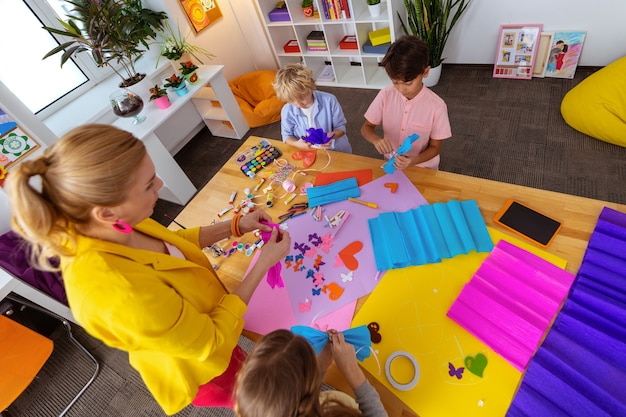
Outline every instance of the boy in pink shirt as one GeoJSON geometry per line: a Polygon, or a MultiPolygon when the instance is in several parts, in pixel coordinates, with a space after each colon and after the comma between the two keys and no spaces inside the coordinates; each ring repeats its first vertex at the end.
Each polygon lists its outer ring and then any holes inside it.
{"type": "Polygon", "coordinates": [[[427,46],[423,41],[414,36],[403,36],[391,45],[382,62],[393,85],[381,89],[365,113],[365,121],[361,128],[361,133],[366,140],[374,145],[377,151],[384,155],[386,159],[390,158],[409,135],[418,134],[420,138],[414,142],[409,153],[395,156],[395,168],[404,169],[414,165],[438,170],[442,141],[452,136],[445,102],[431,90],[423,86],[422,79],[427,77],[430,70],[427,46]],[[375,131],[377,125],[382,125],[384,137],[380,137],[375,131]]]}

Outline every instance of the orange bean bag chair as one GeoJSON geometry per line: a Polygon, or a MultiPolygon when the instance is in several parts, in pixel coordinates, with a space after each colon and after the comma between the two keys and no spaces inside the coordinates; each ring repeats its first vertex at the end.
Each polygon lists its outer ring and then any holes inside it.
{"type": "Polygon", "coordinates": [[[272,70],[260,70],[245,74],[229,82],[230,87],[241,109],[244,116],[251,128],[262,126],[273,123],[280,120],[281,109],[285,103],[277,98],[274,90],[272,86],[276,72],[272,70]]]}

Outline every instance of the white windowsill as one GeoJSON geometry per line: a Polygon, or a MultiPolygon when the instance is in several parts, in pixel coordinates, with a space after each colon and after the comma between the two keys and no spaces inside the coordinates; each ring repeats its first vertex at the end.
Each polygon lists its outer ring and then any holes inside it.
{"type": "MultiPolygon", "coordinates": [[[[117,89],[120,82],[120,78],[117,74],[113,73],[109,78],[93,87],[77,99],[66,105],[62,109],[42,120],[46,125],[55,135],[60,136],[71,129],[80,125],[97,121],[109,113],[113,114],[108,102],[108,98],[111,93],[117,89]]],[[[166,77],[171,74],[161,74],[168,70],[171,66],[168,60],[162,58],[158,64],[158,68],[154,68],[158,55],[158,49],[151,48],[135,65],[136,70],[140,73],[146,73],[148,77],[156,81],[166,77]]]]}

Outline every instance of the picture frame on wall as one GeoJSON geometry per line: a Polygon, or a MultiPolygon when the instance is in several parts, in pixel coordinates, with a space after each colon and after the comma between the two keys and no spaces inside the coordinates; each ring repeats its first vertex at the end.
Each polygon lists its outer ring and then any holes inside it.
{"type": "Polygon", "coordinates": [[[533,75],[533,67],[535,63],[542,28],[542,24],[522,24],[518,25],[500,25],[497,50],[496,55],[493,73],[493,77],[498,78],[527,79],[531,79],[533,75]]]}
{"type": "Polygon", "coordinates": [[[537,54],[535,64],[533,68],[533,77],[543,78],[546,68],[554,34],[555,33],[549,32],[541,32],[540,39],[537,50],[537,54]]]}
{"type": "Polygon", "coordinates": [[[0,109],[0,168],[9,169],[30,153],[40,146],[38,142],[22,127],[17,123],[2,109],[0,109]]]}
{"type": "Polygon", "coordinates": [[[544,73],[545,77],[562,78],[573,79],[580,57],[586,35],[586,31],[553,31],[546,67],[544,73]]]}
{"type": "Polygon", "coordinates": [[[181,6],[190,23],[196,34],[207,28],[217,20],[222,18],[222,13],[216,0],[178,0],[181,6]]]}

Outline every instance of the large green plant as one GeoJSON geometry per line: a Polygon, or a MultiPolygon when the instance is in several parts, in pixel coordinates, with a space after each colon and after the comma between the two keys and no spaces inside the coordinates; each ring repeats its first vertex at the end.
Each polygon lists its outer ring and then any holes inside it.
{"type": "Polygon", "coordinates": [[[472,0],[404,0],[405,7],[407,12],[407,21],[410,32],[398,12],[403,31],[407,34],[411,34],[420,38],[427,44],[429,53],[431,67],[436,67],[440,65],[444,59],[442,56],[448,37],[452,29],[458,20],[469,5],[472,0]]]}
{"type": "Polygon", "coordinates": [[[164,30],[163,22],[168,15],[164,12],[158,12],[143,7],[140,0],[66,0],[74,6],[71,13],[67,15],[68,21],[58,20],[65,30],[44,26],[44,29],[53,34],[65,36],[71,39],[48,51],[43,60],[62,51],[61,60],[61,67],[72,55],[88,51],[98,67],[111,67],[116,74],[122,78],[122,86],[128,86],[134,84],[142,79],[144,75],[137,73],[134,66],[137,59],[142,56],[149,47],[148,41],[156,39],[157,31],[164,30]]]}

